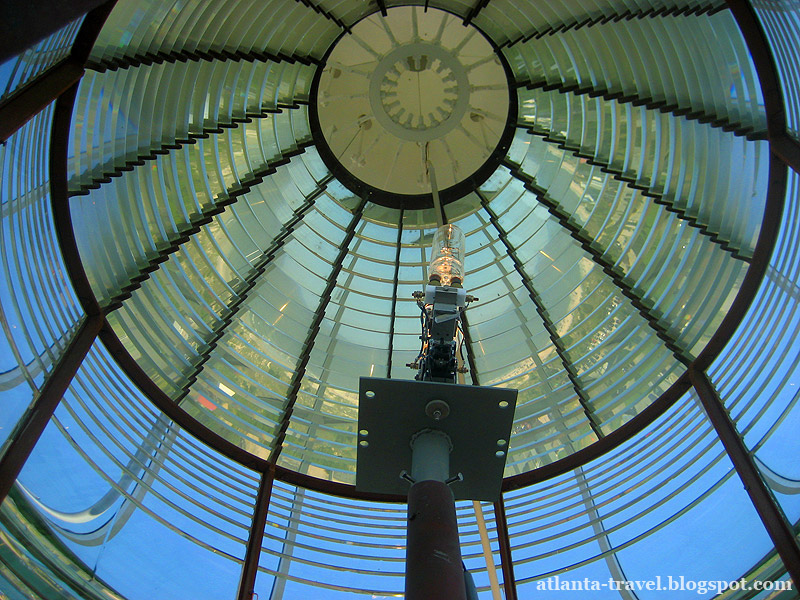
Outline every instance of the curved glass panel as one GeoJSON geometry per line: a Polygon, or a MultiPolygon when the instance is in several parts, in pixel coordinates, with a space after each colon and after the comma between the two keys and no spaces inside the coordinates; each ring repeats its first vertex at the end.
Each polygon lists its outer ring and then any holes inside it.
{"type": "Polygon", "coordinates": [[[76,36],[83,22],[83,17],[79,17],[49,36],[43,39],[17,56],[9,59],[0,65],[0,103],[31,82],[64,59],[68,57],[76,36]]]}
{"type": "Polygon", "coordinates": [[[798,310],[800,306],[798,256],[800,241],[795,225],[800,209],[800,176],[790,171],[787,188],[784,217],[779,236],[762,285],[736,336],[709,371],[711,377],[744,439],[746,445],[753,453],[762,476],[774,493],[790,522],[797,523],[800,518],[800,473],[795,462],[791,458],[797,445],[795,433],[799,413],[797,404],[799,396],[798,349],[796,341],[799,327],[798,310]]]}
{"type": "Polygon", "coordinates": [[[751,4],[766,35],[776,64],[783,93],[788,128],[791,135],[796,139],[800,140],[800,88],[798,83],[800,79],[797,62],[793,58],[797,53],[800,36],[800,11],[797,6],[785,1],[772,1],[754,0],[751,4]]]}
{"type": "MultiPolygon", "coordinates": [[[[279,16],[249,28],[241,17],[260,13],[213,3],[171,13],[158,6],[117,7],[94,50],[93,71],[83,79],[73,113],[70,159],[73,221],[82,258],[94,291],[111,311],[108,321],[145,374],[195,418],[230,441],[262,457],[279,454],[278,465],[352,485],[355,471],[356,384],[362,374],[408,377],[418,349],[419,313],[411,294],[422,286],[436,220],[433,212],[359,199],[336,183],[351,154],[336,167],[316,153],[323,136],[359,135],[326,103],[325,132],[309,124],[306,103],[315,102],[312,75],[328,68],[286,53],[295,41],[282,36],[279,16]],[[162,39],[137,19],[151,13],[171,26],[171,37],[162,39]],[[271,55],[259,55],[249,40],[258,33],[271,55]],[[224,35],[243,35],[235,49],[224,35]]],[[[752,67],[729,14],[710,9],[696,13],[675,7],[665,12],[641,14],[624,25],[607,21],[507,44],[503,49],[518,91],[518,127],[502,165],[482,186],[445,206],[446,218],[466,232],[466,288],[483,301],[472,304],[460,353],[471,368],[470,381],[522,390],[506,474],[512,475],[550,463],[607,435],[641,412],[670,387],[718,328],[746,273],[762,217],[768,153],[757,138],[764,125],[752,67]],[[666,40],[655,50],[645,39],[691,38],[695,53],[717,43],[716,62],[688,60],[691,49],[666,40]],[[642,49],[612,71],[602,57],[620,44],[642,49]],[[603,94],[580,87],[603,76],[608,88],[603,94]],[[579,62],[576,51],[590,45],[603,51],[579,62]],[[648,75],[662,62],[674,65],[657,81],[648,75]],[[534,78],[531,72],[558,73],[562,83],[534,78]],[[722,65],[736,65],[740,76],[720,75],[722,65]],[[696,83],[706,77],[717,96],[696,83]],[[667,88],[679,74],[684,88],[667,88]]],[[[364,23],[350,42],[371,65],[388,38],[395,53],[411,38],[469,53],[471,34],[450,40],[449,18],[414,7],[364,23]]],[[[345,6],[299,5],[290,9],[331,28],[345,6]]],[[[440,181],[461,167],[457,152],[449,165],[437,164],[440,181]]],[[[427,54],[397,77],[411,77],[428,64],[427,54]]],[[[480,56],[468,70],[501,56],[480,56]]],[[[473,106],[468,121],[488,118],[473,106]]],[[[342,64],[325,71],[333,82],[342,64]]],[[[390,80],[401,91],[406,79],[390,80]]]]}
{"type": "Polygon", "coordinates": [[[0,444],[3,448],[15,425],[50,372],[80,325],[82,312],[67,275],[57,242],[49,190],[49,131],[52,119],[52,106],[48,106],[0,146],[0,193],[2,226],[0,230],[0,256],[4,272],[0,282],[0,318],[3,324],[0,339],[0,389],[3,393],[0,415],[0,444]]]}
{"type": "MultiPolygon", "coordinates": [[[[237,584],[258,483],[258,476],[203,446],[154,409],[114,364],[103,347],[97,343],[88,355],[19,478],[13,504],[28,521],[27,527],[43,526],[30,516],[32,511],[56,536],[46,557],[54,563],[68,557],[96,581],[88,584],[80,569],[73,569],[70,585],[83,584],[99,596],[103,589],[112,589],[126,598],[143,598],[190,593],[198,598],[216,598],[228,595],[237,584]],[[167,568],[175,570],[169,581],[151,578],[148,574],[167,568]]],[[[47,543],[37,537],[28,540],[28,545],[47,543]]]]}

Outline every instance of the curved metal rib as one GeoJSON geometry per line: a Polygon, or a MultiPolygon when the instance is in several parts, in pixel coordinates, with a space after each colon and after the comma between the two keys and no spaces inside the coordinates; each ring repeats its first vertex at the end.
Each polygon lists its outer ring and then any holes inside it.
{"type": "Polygon", "coordinates": [[[197,379],[218,343],[245,303],[249,294],[257,284],[271,262],[298,225],[313,206],[316,200],[324,191],[333,178],[332,174],[318,183],[317,188],[305,198],[304,203],[294,211],[292,218],[282,226],[279,234],[275,237],[270,245],[252,265],[252,269],[244,281],[234,289],[234,299],[226,308],[219,322],[213,327],[212,332],[205,341],[205,349],[191,374],[187,376],[182,393],[175,399],[178,404],[189,392],[191,387],[197,379]]]}
{"type": "Polygon", "coordinates": [[[566,22],[556,25],[550,25],[544,30],[536,30],[500,45],[500,48],[510,47],[518,43],[523,43],[534,38],[538,39],[546,36],[557,35],[566,31],[578,29],[604,23],[628,20],[665,17],[711,15],[727,8],[724,4],[709,4],[702,6],[670,6],[650,7],[646,9],[624,10],[626,11],[610,14],[588,14],[583,17],[579,17],[570,22],[566,22]]]}
{"type": "Polygon", "coordinates": [[[515,251],[508,242],[507,235],[485,197],[479,194],[483,208],[487,213],[492,224],[498,232],[498,236],[504,244],[517,272],[521,276],[523,284],[532,300],[557,353],[572,384],[587,420],[598,439],[602,439],[604,435],[599,422],[591,407],[590,399],[583,388],[574,365],[567,355],[565,346],[540,297],[533,285],[522,264],[517,257],[515,251]]]}
{"type": "Polygon", "coordinates": [[[531,178],[522,173],[518,165],[506,160],[503,164],[508,168],[514,177],[524,182],[526,188],[534,193],[539,201],[547,208],[550,213],[568,232],[572,238],[576,240],[592,259],[631,302],[634,307],[641,315],[678,360],[688,365],[692,360],[687,351],[679,346],[676,339],[671,336],[669,330],[665,328],[644,299],[639,295],[637,291],[626,283],[623,273],[616,267],[593,245],[591,240],[586,233],[570,221],[568,216],[555,201],[549,198],[544,190],[538,187],[531,178]]]}
{"type": "Polygon", "coordinates": [[[333,267],[328,277],[326,285],[320,296],[320,301],[312,321],[290,384],[282,419],[275,436],[268,460],[269,464],[276,465],[279,458],[297,398],[311,353],[327,307],[329,303],[345,258],[349,251],[349,246],[355,234],[355,230],[362,217],[367,200],[363,198],[355,211],[339,248],[339,252],[333,263],[333,267]]]}
{"type": "MultiPolygon", "coordinates": [[[[127,285],[123,286],[120,291],[107,301],[104,306],[106,313],[111,312],[119,308],[125,300],[129,298],[134,290],[138,289],[141,285],[159,265],[165,261],[204,226],[212,222],[214,217],[224,211],[226,207],[236,202],[253,187],[261,183],[268,176],[276,172],[278,167],[288,163],[292,157],[301,154],[312,144],[308,143],[295,150],[283,154],[280,159],[271,162],[255,172],[247,179],[241,182],[239,186],[230,189],[216,200],[212,207],[198,214],[178,232],[178,237],[170,241],[170,245],[163,248],[145,264],[140,266],[139,273],[133,276],[127,285]]],[[[331,176],[324,180],[325,184],[320,183],[320,192],[330,180],[331,176]]]]}

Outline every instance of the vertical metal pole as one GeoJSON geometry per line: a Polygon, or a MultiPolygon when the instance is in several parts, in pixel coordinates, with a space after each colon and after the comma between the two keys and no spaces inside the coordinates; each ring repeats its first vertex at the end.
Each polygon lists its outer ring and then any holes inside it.
{"type": "Polygon", "coordinates": [[[29,456],[44,430],[86,355],[97,337],[104,322],[103,315],[91,315],[84,321],[56,364],[52,372],[47,378],[37,397],[11,434],[4,453],[0,459],[0,503],[5,499],[29,456]]]}
{"type": "Polygon", "coordinates": [[[501,496],[500,500],[494,503],[495,519],[497,526],[497,532],[503,576],[503,586],[506,600],[518,600],[516,584],[513,566],[507,520],[503,498],[501,496]]]}
{"type": "MultiPolygon", "coordinates": [[[[116,0],[111,0],[102,4],[99,0],[87,0],[79,2],[48,1],[44,7],[41,3],[19,2],[19,6],[35,14],[35,18],[21,18],[20,25],[7,28],[5,33],[12,32],[18,39],[14,40],[0,33],[0,61],[21,52],[34,43],[41,32],[38,28],[42,22],[57,28],[82,15],[81,4],[85,8],[97,7],[87,14],[68,56],[39,75],[0,103],[0,142],[4,141],[64,92],[81,79],[84,72],[84,66],[92,47],[116,0]],[[61,7],[70,13],[68,20],[61,20],[68,15],[57,15],[61,7]],[[16,49],[12,48],[15,44],[19,45],[16,49]]],[[[3,18],[22,16],[17,11],[9,9],[3,18]]]]}
{"type": "Polygon", "coordinates": [[[408,496],[408,515],[405,596],[406,600],[466,600],[466,591],[464,571],[461,555],[454,496],[445,481],[449,476],[449,454],[452,446],[447,435],[439,431],[427,430],[414,436],[412,440],[412,475],[417,481],[411,486],[408,496]]]}
{"type": "Polygon", "coordinates": [[[706,373],[690,367],[689,376],[708,417],[715,429],[765,527],[795,586],[800,586],[800,548],[792,528],[772,493],[762,478],[755,463],[735,425],[708,377],[706,373]]]}
{"type": "Polygon", "coordinates": [[[270,463],[269,468],[262,475],[259,487],[242,570],[239,587],[237,593],[237,600],[251,600],[255,593],[255,584],[262,545],[264,531],[266,524],[275,474],[275,465],[270,463]]]}
{"type": "Polygon", "coordinates": [[[417,482],[411,486],[408,497],[408,522],[405,591],[405,600],[466,600],[466,591],[458,531],[454,497],[448,485],[441,481],[428,480],[417,482]]]}
{"type": "Polygon", "coordinates": [[[492,595],[493,600],[502,600],[501,596],[499,583],[484,516],[482,504],[478,501],[473,501],[473,507],[476,517],[476,522],[480,537],[485,562],[487,566],[487,573],[489,578],[492,595]]]}

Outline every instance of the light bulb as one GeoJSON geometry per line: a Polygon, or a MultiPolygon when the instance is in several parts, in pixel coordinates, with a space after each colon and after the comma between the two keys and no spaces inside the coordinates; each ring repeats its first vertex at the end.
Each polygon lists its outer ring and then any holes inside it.
{"type": "Polygon", "coordinates": [[[455,225],[449,224],[438,228],[434,235],[431,260],[428,272],[428,277],[431,284],[444,286],[459,287],[463,284],[464,271],[465,238],[462,231],[455,225]]]}

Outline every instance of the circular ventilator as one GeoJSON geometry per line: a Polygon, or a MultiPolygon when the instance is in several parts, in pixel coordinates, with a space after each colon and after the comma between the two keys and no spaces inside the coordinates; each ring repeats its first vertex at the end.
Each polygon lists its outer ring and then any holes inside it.
{"type": "Polygon", "coordinates": [[[403,195],[430,194],[433,185],[443,191],[473,177],[490,158],[495,156],[509,118],[509,89],[505,70],[492,46],[480,32],[449,13],[433,9],[424,12],[411,7],[390,9],[384,17],[377,13],[358,23],[334,45],[320,74],[317,90],[317,116],[323,144],[330,150],[330,156],[351,178],[351,186],[361,191],[367,186],[381,192],[403,195]]]}

